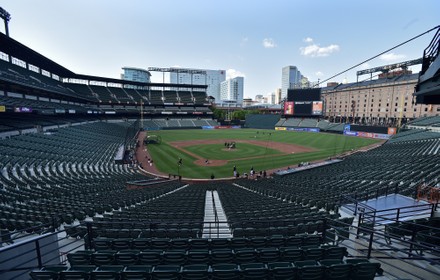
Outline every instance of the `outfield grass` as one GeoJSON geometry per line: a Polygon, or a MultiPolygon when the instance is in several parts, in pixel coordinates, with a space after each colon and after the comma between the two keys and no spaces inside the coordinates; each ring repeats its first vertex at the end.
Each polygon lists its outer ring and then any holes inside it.
{"type": "Polygon", "coordinates": [[[213,173],[216,178],[231,177],[233,173],[233,168],[235,164],[239,173],[248,172],[252,166],[256,171],[283,168],[287,166],[294,166],[301,162],[308,162],[333,157],[344,152],[370,145],[379,142],[379,140],[346,136],[338,134],[316,133],[284,131],[245,129],[232,129],[228,130],[173,130],[151,131],[146,133],[150,135],[160,135],[163,143],[159,145],[149,145],[148,149],[158,169],[167,174],[179,174],[186,178],[209,178],[213,173]],[[313,148],[315,152],[282,155],[280,152],[255,145],[238,143],[238,152],[221,152],[222,145],[196,145],[183,148],[203,158],[212,159],[224,159],[229,161],[225,166],[199,166],[194,163],[196,158],[167,144],[174,141],[188,141],[201,139],[215,139],[230,142],[234,140],[261,140],[288,143],[313,148]],[[260,159],[244,159],[243,153],[253,154],[251,152],[260,154],[260,159]],[[182,158],[184,164],[178,168],[177,163],[178,158],[182,158]]]}

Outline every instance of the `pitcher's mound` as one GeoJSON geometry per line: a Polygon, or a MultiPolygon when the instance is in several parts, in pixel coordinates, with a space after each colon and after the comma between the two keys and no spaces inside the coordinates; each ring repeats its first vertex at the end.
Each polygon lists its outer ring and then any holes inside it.
{"type": "Polygon", "coordinates": [[[233,152],[234,151],[238,151],[238,149],[237,148],[231,149],[227,148],[223,148],[222,151],[233,152]]]}

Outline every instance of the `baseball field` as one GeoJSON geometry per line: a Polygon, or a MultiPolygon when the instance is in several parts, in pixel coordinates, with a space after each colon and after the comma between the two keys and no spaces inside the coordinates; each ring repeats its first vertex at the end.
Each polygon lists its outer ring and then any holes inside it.
{"type": "Polygon", "coordinates": [[[208,179],[213,175],[218,178],[232,177],[234,165],[239,174],[249,173],[252,166],[256,173],[265,170],[269,173],[289,167],[294,167],[303,162],[310,162],[322,160],[337,156],[345,152],[353,151],[363,147],[379,143],[379,140],[346,136],[337,134],[267,130],[245,129],[220,129],[216,130],[172,130],[148,131],[147,135],[161,136],[161,144],[148,144],[147,149],[157,169],[162,173],[179,175],[185,178],[191,178],[208,179]]]}

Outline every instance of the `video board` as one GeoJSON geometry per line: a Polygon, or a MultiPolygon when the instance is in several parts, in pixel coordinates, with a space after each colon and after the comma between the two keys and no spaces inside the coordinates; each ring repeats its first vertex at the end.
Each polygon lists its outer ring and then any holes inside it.
{"type": "Polygon", "coordinates": [[[284,115],[291,116],[298,116],[303,117],[310,116],[321,116],[323,113],[323,103],[321,100],[321,88],[313,88],[311,89],[288,89],[287,95],[287,99],[284,104],[284,115]]]}

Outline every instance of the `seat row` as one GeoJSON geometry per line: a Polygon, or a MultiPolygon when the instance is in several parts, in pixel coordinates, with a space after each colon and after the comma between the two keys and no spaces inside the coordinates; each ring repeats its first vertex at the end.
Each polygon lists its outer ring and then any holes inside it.
{"type": "Polygon", "coordinates": [[[348,259],[345,261],[329,259],[320,261],[273,262],[265,264],[260,262],[254,263],[244,263],[240,265],[235,264],[219,263],[211,265],[204,264],[184,265],[132,265],[126,266],[120,265],[104,266],[96,267],[92,265],[75,266],[69,267],[60,265],[58,266],[48,266],[30,273],[33,280],[52,279],[56,280],[85,279],[127,280],[132,279],[165,279],[169,280],[202,279],[281,279],[304,280],[373,280],[376,275],[382,275],[383,272],[379,263],[370,262],[366,259],[348,259]]]}
{"type": "Polygon", "coordinates": [[[305,223],[300,223],[296,225],[285,226],[273,227],[258,227],[260,228],[254,227],[240,228],[238,227],[234,228],[233,233],[234,237],[244,237],[267,236],[273,234],[278,234],[286,236],[292,236],[298,234],[303,234],[307,233],[309,234],[318,233],[322,233],[324,230],[324,225],[322,221],[318,220],[319,221],[312,221],[305,223]]]}
{"type": "Polygon", "coordinates": [[[70,265],[94,265],[98,266],[105,265],[148,265],[171,264],[183,265],[188,264],[202,264],[231,263],[240,264],[248,262],[261,262],[265,263],[278,261],[289,262],[307,260],[337,259],[341,260],[347,255],[347,251],[346,247],[331,246],[319,247],[310,246],[301,248],[293,247],[279,247],[281,248],[269,247],[256,249],[252,248],[245,248],[233,250],[229,249],[204,250],[200,249],[186,250],[182,249],[162,250],[149,250],[145,251],[133,250],[109,250],[93,251],[83,250],[67,254],[67,259],[70,265]]]}
{"type": "Polygon", "coordinates": [[[299,235],[286,237],[286,236],[273,235],[268,237],[260,237],[246,238],[242,237],[234,238],[214,238],[210,239],[204,238],[122,238],[114,238],[98,237],[93,239],[93,246],[95,250],[124,250],[129,249],[140,250],[161,249],[159,250],[178,249],[183,249],[187,250],[198,249],[210,250],[219,249],[261,248],[268,247],[294,247],[311,246],[320,247],[323,238],[319,235],[299,235]]]}
{"type": "MultiPolygon", "coordinates": [[[[138,228],[129,230],[130,229],[99,229],[93,230],[94,236],[113,238],[195,238],[201,235],[202,228],[200,225],[199,227],[189,228],[170,228],[142,229],[138,228]]],[[[146,224],[145,227],[149,227],[146,224]]]]}

